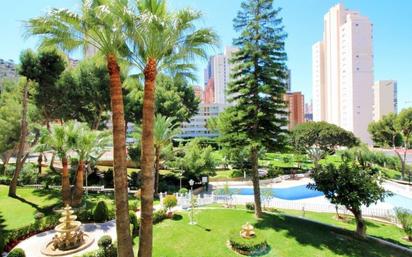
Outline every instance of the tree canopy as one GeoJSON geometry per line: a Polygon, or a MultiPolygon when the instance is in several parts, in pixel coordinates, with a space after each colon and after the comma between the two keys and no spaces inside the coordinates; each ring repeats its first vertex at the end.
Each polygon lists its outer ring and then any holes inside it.
{"type": "Polygon", "coordinates": [[[361,209],[362,205],[369,206],[383,199],[389,194],[381,185],[382,180],[381,179],[378,170],[371,168],[364,168],[355,163],[344,162],[343,164],[337,167],[332,164],[325,166],[321,166],[315,170],[312,176],[315,182],[315,183],[309,185],[310,188],[315,189],[324,193],[325,197],[331,201],[331,203],[344,206],[353,213],[357,222],[357,232],[361,237],[365,236],[366,228],[366,224],[363,219],[361,209]]]}
{"type": "Polygon", "coordinates": [[[300,124],[293,129],[290,137],[291,143],[295,150],[301,152],[305,152],[313,147],[318,148],[328,153],[334,153],[338,147],[343,146],[348,148],[359,145],[360,143],[359,139],[355,137],[353,133],[345,130],[333,124],[330,124],[326,122],[305,122],[307,123],[300,124]]]}
{"type": "Polygon", "coordinates": [[[402,145],[402,136],[396,128],[395,125],[395,121],[397,117],[396,113],[391,113],[386,115],[380,120],[371,122],[368,127],[368,130],[372,137],[373,142],[378,146],[383,147],[394,147],[402,145]]]}

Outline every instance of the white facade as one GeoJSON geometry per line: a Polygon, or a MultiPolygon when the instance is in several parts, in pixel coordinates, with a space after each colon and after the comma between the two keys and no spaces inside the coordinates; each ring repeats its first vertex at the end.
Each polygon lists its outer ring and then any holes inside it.
{"type": "Polygon", "coordinates": [[[215,55],[210,58],[210,72],[209,77],[213,78],[214,82],[214,103],[219,104],[228,104],[227,93],[228,83],[229,83],[232,67],[233,66],[230,62],[231,56],[232,58],[233,53],[237,51],[237,48],[233,47],[226,46],[223,54],[215,55]]]}
{"type": "Polygon", "coordinates": [[[205,137],[217,137],[218,134],[210,131],[207,127],[207,120],[212,117],[217,117],[224,109],[226,105],[218,104],[207,104],[201,103],[199,106],[199,112],[191,118],[189,122],[182,123],[181,128],[181,134],[177,135],[178,138],[184,138],[205,137]]]}
{"type": "Polygon", "coordinates": [[[374,100],[373,115],[374,121],[378,121],[384,116],[390,113],[397,113],[397,82],[393,80],[381,80],[375,82],[374,87],[374,100]]]}
{"type": "Polygon", "coordinates": [[[371,143],[370,137],[367,131],[368,124],[372,121],[373,115],[373,66],[372,25],[368,18],[359,14],[358,12],[345,9],[342,4],[336,4],[324,17],[324,29],[323,40],[314,44],[312,49],[313,63],[313,117],[315,121],[326,121],[330,123],[335,124],[347,130],[351,131],[365,143],[371,143]]]}

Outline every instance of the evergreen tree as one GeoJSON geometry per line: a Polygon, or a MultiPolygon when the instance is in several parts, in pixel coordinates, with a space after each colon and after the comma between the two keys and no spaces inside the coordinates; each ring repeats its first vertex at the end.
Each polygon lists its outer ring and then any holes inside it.
{"type": "Polygon", "coordinates": [[[286,132],[284,128],[287,124],[286,115],[286,105],[282,98],[286,87],[287,71],[286,62],[287,56],[284,49],[286,34],[283,29],[282,20],[279,16],[280,9],[273,8],[273,0],[247,0],[241,3],[241,9],[234,20],[234,29],[241,34],[233,43],[240,49],[234,55],[232,61],[234,65],[232,73],[232,81],[229,85],[228,90],[233,107],[228,108],[228,125],[224,135],[224,141],[233,146],[248,146],[250,150],[250,159],[252,166],[252,177],[254,189],[255,213],[257,217],[262,217],[258,168],[258,153],[261,148],[273,149],[284,145],[286,132]]]}

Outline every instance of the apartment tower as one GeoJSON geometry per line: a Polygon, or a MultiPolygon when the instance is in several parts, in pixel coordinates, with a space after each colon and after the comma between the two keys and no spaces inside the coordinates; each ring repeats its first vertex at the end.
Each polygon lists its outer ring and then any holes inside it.
{"type": "Polygon", "coordinates": [[[374,121],[380,120],[384,116],[390,113],[397,113],[397,82],[393,80],[381,80],[375,82],[374,87],[374,96],[373,117],[374,121]]]}
{"type": "Polygon", "coordinates": [[[322,41],[315,43],[312,48],[313,82],[313,119],[316,121],[325,121],[339,126],[347,130],[351,131],[365,143],[372,143],[367,130],[368,124],[373,120],[373,83],[374,79],[373,68],[372,31],[373,26],[367,17],[361,15],[359,12],[346,9],[342,4],[336,4],[324,17],[324,31],[322,41]]]}

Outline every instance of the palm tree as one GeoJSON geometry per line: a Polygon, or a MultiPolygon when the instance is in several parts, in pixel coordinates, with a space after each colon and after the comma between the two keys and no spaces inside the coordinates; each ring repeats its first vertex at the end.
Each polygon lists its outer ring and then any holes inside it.
{"type": "MultiPolygon", "coordinates": [[[[154,186],[155,194],[158,194],[159,178],[160,165],[162,158],[163,153],[164,155],[164,149],[170,145],[172,140],[176,135],[180,133],[180,129],[178,128],[178,124],[175,123],[173,118],[163,116],[159,114],[155,116],[154,131],[153,129],[154,137],[154,144],[155,158],[154,167],[155,171],[154,180],[154,186]]],[[[141,129],[139,128],[137,132],[134,136],[137,142],[141,142],[141,129]]]]}
{"type": "Polygon", "coordinates": [[[91,130],[86,123],[77,123],[76,126],[77,127],[76,132],[75,139],[73,143],[73,150],[77,153],[78,157],[78,165],[72,202],[72,206],[78,206],[81,202],[83,196],[84,188],[84,179],[85,163],[89,161],[95,157],[100,155],[104,152],[106,147],[111,139],[107,133],[99,131],[91,130]]]}
{"type": "Polygon", "coordinates": [[[62,169],[61,173],[62,179],[62,196],[64,205],[71,203],[71,193],[69,173],[68,166],[68,154],[71,149],[73,139],[73,135],[75,135],[75,125],[73,122],[69,122],[62,125],[54,124],[50,127],[50,131],[48,130],[43,130],[41,135],[40,141],[35,150],[42,152],[48,150],[52,150],[54,154],[58,156],[61,161],[62,165],[62,169]]]}
{"type": "Polygon", "coordinates": [[[122,86],[120,74],[119,59],[127,50],[126,41],[126,35],[123,28],[126,24],[123,17],[128,16],[129,11],[126,0],[113,1],[109,0],[83,0],[79,14],[66,9],[53,9],[45,16],[31,19],[26,23],[28,35],[38,35],[42,37],[42,47],[53,47],[57,46],[68,51],[81,48],[85,50],[89,48],[93,48],[97,50],[99,55],[105,56],[110,79],[111,108],[112,112],[114,156],[116,219],[116,226],[118,245],[118,256],[123,257],[129,257],[133,256],[132,240],[130,235],[129,226],[127,180],[126,149],[124,111],[122,91],[122,86]]]}
{"type": "Polygon", "coordinates": [[[141,225],[138,257],[148,257],[152,255],[152,224],[154,183],[153,179],[154,155],[154,120],[155,84],[158,71],[167,70],[173,73],[177,71],[183,75],[190,74],[194,66],[191,62],[193,58],[200,57],[207,58],[206,47],[217,44],[217,35],[209,28],[197,29],[194,24],[201,17],[201,13],[188,9],[172,12],[167,11],[165,0],[142,0],[137,2],[138,13],[126,22],[129,26],[130,47],[132,51],[131,60],[144,76],[144,90],[142,132],[142,149],[141,166],[143,183],[141,191],[142,204],[141,211],[141,225]]]}

